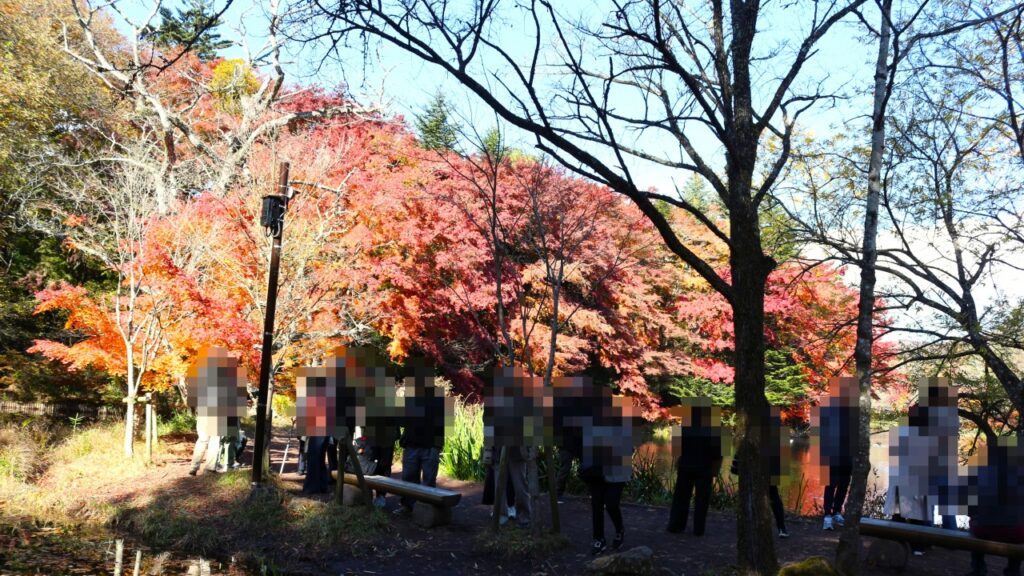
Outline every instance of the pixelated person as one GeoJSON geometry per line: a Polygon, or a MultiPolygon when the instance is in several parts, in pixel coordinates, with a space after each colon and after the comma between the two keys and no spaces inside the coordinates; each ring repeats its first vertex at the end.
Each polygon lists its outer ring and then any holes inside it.
{"type": "Polygon", "coordinates": [[[235,469],[241,466],[237,459],[238,455],[238,445],[241,433],[240,426],[240,419],[237,417],[228,417],[227,422],[227,434],[220,438],[220,449],[217,467],[218,471],[222,471],[231,469],[235,469]]]}
{"type": "Polygon", "coordinates": [[[581,411],[586,409],[586,405],[583,401],[584,385],[584,379],[575,377],[560,377],[552,379],[553,410],[553,424],[558,454],[557,496],[561,498],[565,494],[572,469],[572,465],[582,452],[582,446],[583,440],[580,427],[574,426],[567,426],[566,422],[584,415],[581,411]]]}
{"type": "MultiPolygon", "coordinates": [[[[220,472],[240,468],[239,457],[247,442],[244,432],[240,426],[241,412],[227,415],[226,420],[226,432],[220,439],[220,449],[217,468],[220,472]]],[[[233,370],[237,375],[234,379],[236,386],[233,390],[230,386],[230,380],[226,380],[222,391],[225,395],[226,405],[232,405],[240,408],[244,407],[247,395],[244,382],[245,380],[243,368],[225,368],[221,367],[218,371],[224,371],[230,377],[233,370]],[[231,398],[232,394],[236,398],[231,398]]]]}
{"type": "MultiPolygon", "coordinates": [[[[1024,451],[1018,435],[1009,437],[989,438],[985,452],[986,457],[981,466],[971,467],[973,472],[967,480],[967,499],[971,534],[977,538],[1017,545],[1024,544],[1024,497],[1020,488],[1024,485],[1024,451]]],[[[984,553],[971,552],[971,571],[967,576],[987,576],[987,566],[984,553]]],[[[1009,558],[1003,576],[1021,576],[1021,559],[1009,558]]]]}
{"type": "MultiPolygon", "coordinates": [[[[387,374],[383,357],[375,350],[369,347],[350,347],[346,355],[346,381],[360,379],[365,383],[365,410],[362,420],[357,419],[361,429],[361,437],[364,444],[364,459],[367,463],[363,473],[391,477],[395,446],[401,434],[400,421],[400,411],[402,407],[399,403],[395,378],[387,374]]],[[[384,508],[386,503],[386,492],[378,489],[374,496],[373,505],[379,508],[384,508]]]]}
{"type": "MultiPolygon", "coordinates": [[[[950,515],[946,496],[957,482],[957,447],[959,419],[956,409],[956,394],[945,378],[929,378],[920,380],[918,401],[910,406],[905,424],[890,429],[890,446],[889,482],[883,513],[917,525],[933,525],[936,506],[943,516],[944,527],[955,528],[955,517],[950,515]]],[[[911,547],[915,555],[923,554],[924,546],[912,543],[911,547]]]]}
{"type": "MultiPolygon", "coordinates": [[[[400,441],[403,450],[402,463],[402,481],[435,487],[441,452],[443,447],[448,415],[452,410],[448,405],[443,390],[435,386],[432,370],[417,358],[410,362],[412,366],[412,374],[406,376],[405,381],[407,386],[403,414],[403,422],[404,426],[400,441]]],[[[402,497],[399,508],[394,513],[402,515],[410,513],[415,502],[412,497],[402,497]]]]}
{"type": "Polygon", "coordinates": [[[817,431],[823,486],[823,530],[833,530],[835,526],[843,526],[845,522],[842,512],[853,472],[853,463],[856,452],[859,429],[859,381],[852,377],[830,379],[828,395],[823,403],[812,410],[812,426],[817,431]]]}
{"type": "Polygon", "coordinates": [[[301,434],[306,435],[305,450],[305,476],[303,480],[303,492],[312,494],[328,492],[330,488],[330,467],[325,462],[332,447],[330,440],[330,432],[334,429],[336,414],[337,388],[326,367],[303,367],[298,370],[296,380],[296,424],[301,434]]]}
{"type": "Polygon", "coordinates": [[[306,455],[306,450],[307,438],[304,434],[299,436],[298,458],[297,471],[298,475],[303,476],[306,474],[306,464],[307,460],[306,455]]]}
{"type": "MultiPolygon", "coordinates": [[[[481,462],[485,470],[485,477],[481,503],[483,505],[491,506],[494,504],[495,492],[497,488],[497,477],[499,469],[500,452],[501,448],[498,444],[490,445],[485,444],[481,449],[481,462]]],[[[514,489],[511,482],[505,482],[506,501],[505,505],[511,517],[514,517],[516,508],[514,489]]],[[[488,417],[485,414],[484,418],[486,423],[488,417]]]]}
{"type": "MultiPolygon", "coordinates": [[[[503,368],[499,366],[495,370],[489,385],[486,385],[484,392],[484,408],[483,419],[485,440],[481,452],[481,461],[485,469],[485,479],[481,504],[493,506],[498,483],[498,475],[500,471],[500,456],[503,443],[495,432],[496,408],[496,387],[503,385],[499,378],[504,378],[502,374],[503,368]]],[[[509,481],[506,473],[505,492],[505,501],[499,504],[499,510],[505,510],[505,519],[516,516],[516,506],[515,491],[513,483],[509,481]]],[[[493,509],[490,514],[493,518],[493,509]]]]}
{"type": "Polygon", "coordinates": [[[239,365],[238,359],[230,356],[225,348],[214,346],[201,349],[188,371],[186,379],[189,406],[195,410],[196,418],[197,441],[194,447],[189,474],[195,476],[205,455],[204,470],[215,473],[220,453],[221,436],[237,435],[238,420],[244,409],[244,374],[239,365]]]}
{"type": "Polygon", "coordinates": [[[602,554],[608,547],[605,532],[605,512],[611,519],[616,531],[610,547],[614,550],[620,548],[624,542],[625,528],[620,504],[623,491],[632,474],[633,432],[633,417],[631,401],[622,397],[614,397],[606,387],[589,384],[592,414],[574,420],[580,425],[583,440],[580,458],[580,477],[589,487],[592,522],[592,555],[602,554]]]}
{"type": "MultiPolygon", "coordinates": [[[[778,407],[771,406],[767,421],[769,436],[768,445],[762,448],[760,458],[766,459],[769,467],[770,479],[767,496],[770,509],[773,515],[778,533],[779,538],[788,538],[789,534],[785,522],[785,510],[778,487],[784,474],[788,472],[788,463],[783,459],[782,444],[782,426],[780,413],[778,407]]],[[[734,455],[730,470],[730,474],[739,475],[739,462],[746,456],[742,444],[734,455]]]]}
{"type": "Polygon", "coordinates": [[[677,447],[679,455],[676,461],[676,477],[667,532],[682,533],[686,529],[691,497],[694,501],[694,513],[693,534],[700,537],[704,535],[713,481],[720,471],[723,459],[723,430],[721,424],[721,408],[711,406],[710,400],[705,398],[684,398],[680,413],[682,424],[673,427],[673,442],[677,447]]]}
{"type": "Polygon", "coordinates": [[[532,396],[538,379],[518,366],[500,368],[496,374],[490,395],[485,398],[485,439],[494,449],[494,465],[497,466],[501,448],[505,448],[507,464],[506,490],[511,489],[513,497],[499,498],[498,506],[499,523],[504,524],[514,517],[520,525],[528,525],[532,517],[532,505],[528,490],[526,475],[529,459],[536,457],[536,447],[526,439],[533,437],[534,425],[527,431],[527,425],[538,421],[532,396]]]}

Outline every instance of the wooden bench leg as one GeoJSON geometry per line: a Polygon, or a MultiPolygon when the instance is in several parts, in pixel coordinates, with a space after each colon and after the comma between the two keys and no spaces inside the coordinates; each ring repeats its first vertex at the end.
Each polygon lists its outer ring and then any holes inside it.
{"type": "Polygon", "coordinates": [[[421,502],[416,502],[413,509],[413,521],[419,526],[425,528],[430,528],[450,524],[452,519],[452,508],[444,506],[435,506],[421,502]]]}
{"type": "Polygon", "coordinates": [[[342,490],[342,506],[357,506],[366,505],[370,503],[366,500],[365,492],[357,486],[353,486],[348,484],[344,484],[342,490]]]}

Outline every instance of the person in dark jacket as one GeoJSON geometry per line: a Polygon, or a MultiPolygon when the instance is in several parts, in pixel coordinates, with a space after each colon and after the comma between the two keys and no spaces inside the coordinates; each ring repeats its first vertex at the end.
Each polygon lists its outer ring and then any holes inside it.
{"type": "MultiPolygon", "coordinates": [[[[1015,437],[990,439],[987,451],[987,461],[968,482],[969,501],[974,503],[969,508],[971,534],[977,538],[1012,544],[1024,544],[1024,494],[1020,491],[1024,483],[1024,449],[1015,437]]],[[[984,554],[972,551],[971,558],[972,571],[967,576],[984,576],[988,573],[984,554]]],[[[1009,558],[1003,576],[1021,576],[1021,559],[1009,558]]]]}
{"type": "Polygon", "coordinates": [[[720,471],[723,458],[720,409],[691,402],[689,406],[684,406],[682,426],[673,428],[673,440],[678,445],[679,455],[676,464],[677,475],[667,531],[674,533],[685,532],[688,519],[691,498],[694,498],[694,517],[693,534],[700,537],[704,534],[713,481],[720,471]]]}
{"type": "MultiPolygon", "coordinates": [[[[362,428],[363,438],[368,448],[366,457],[373,472],[364,472],[386,477],[390,477],[392,473],[395,445],[401,435],[401,415],[399,407],[395,378],[387,374],[384,360],[374,350],[369,350],[356,358],[355,366],[345,368],[362,376],[367,381],[365,400],[365,424],[362,428]]],[[[373,503],[375,507],[384,508],[386,503],[386,492],[379,490],[375,493],[373,503]]]]}
{"type": "Polygon", "coordinates": [[[567,419],[580,416],[586,413],[586,403],[583,399],[584,390],[584,379],[574,377],[559,377],[552,379],[553,405],[553,423],[558,453],[557,495],[560,499],[565,493],[571,473],[573,461],[579,459],[582,450],[583,440],[581,430],[578,426],[566,426],[567,419]]]}
{"type": "Polygon", "coordinates": [[[843,507],[853,472],[853,461],[857,446],[859,419],[859,386],[856,377],[832,378],[829,384],[829,395],[823,404],[816,408],[812,416],[812,425],[818,430],[820,454],[825,486],[823,496],[823,530],[833,530],[835,526],[843,526],[845,521],[842,512],[843,507]]]}
{"type": "MultiPolygon", "coordinates": [[[[446,399],[442,390],[435,387],[432,376],[427,368],[420,366],[415,368],[413,376],[412,394],[405,397],[404,428],[400,442],[403,449],[403,462],[402,480],[434,487],[436,483],[441,450],[444,446],[445,428],[447,417],[446,399]]],[[[411,512],[414,499],[403,496],[400,507],[395,513],[404,514],[411,512]]]]}

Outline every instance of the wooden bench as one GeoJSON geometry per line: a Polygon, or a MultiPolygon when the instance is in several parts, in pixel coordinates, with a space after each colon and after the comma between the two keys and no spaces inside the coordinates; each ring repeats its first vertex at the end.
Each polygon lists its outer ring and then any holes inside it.
{"type": "Polygon", "coordinates": [[[868,557],[869,564],[899,569],[905,567],[910,555],[910,544],[932,545],[950,549],[962,550],[996,556],[1024,559],[1024,546],[980,539],[973,536],[966,531],[945,529],[932,526],[923,526],[900,522],[870,518],[862,518],[860,522],[860,534],[896,543],[896,547],[873,546],[868,557]]]}
{"type": "MultiPolygon", "coordinates": [[[[411,498],[417,502],[413,509],[413,520],[422,527],[430,528],[451,523],[452,509],[461,501],[462,493],[441,488],[426,486],[383,476],[368,475],[364,477],[368,489],[382,491],[400,496],[411,498]]],[[[345,473],[344,478],[344,484],[359,488],[360,486],[358,475],[351,473],[345,473]]],[[[332,470],[332,476],[337,479],[337,472],[332,470]]]]}

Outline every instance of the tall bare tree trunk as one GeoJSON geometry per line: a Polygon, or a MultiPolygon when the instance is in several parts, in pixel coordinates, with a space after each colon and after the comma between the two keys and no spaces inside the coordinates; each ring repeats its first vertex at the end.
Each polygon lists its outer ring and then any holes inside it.
{"type": "Polygon", "coordinates": [[[125,399],[126,406],[124,436],[124,454],[127,459],[133,457],[134,451],[134,435],[136,392],[135,380],[136,374],[133,352],[129,346],[127,353],[127,393],[125,399]]]}
{"type": "Polygon", "coordinates": [[[859,383],[859,427],[852,479],[846,505],[847,521],[841,532],[836,555],[837,568],[843,575],[852,576],[859,572],[861,544],[859,530],[870,466],[870,430],[872,403],[871,397],[873,326],[876,274],[878,212],[882,184],[881,179],[882,160],[885,143],[885,118],[890,89],[890,72],[888,64],[891,38],[891,22],[892,0],[883,0],[881,7],[880,33],[874,80],[872,129],[861,265],[856,341],[854,354],[856,371],[859,383]]]}
{"type": "MultiPolygon", "coordinates": [[[[764,393],[765,378],[764,359],[764,292],[768,276],[775,263],[762,253],[756,209],[749,200],[749,193],[740,192],[735,198],[746,196],[746,202],[737,202],[731,208],[731,237],[734,244],[730,257],[733,285],[733,303],[735,342],[735,392],[738,428],[740,432],[740,450],[746,455],[739,463],[739,507],[737,515],[737,549],[741,575],[773,576],[778,569],[770,511],[768,504],[769,474],[768,459],[757,456],[771,453],[770,409],[764,393]]],[[[730,185],[743,186],[744,179],[747,184],[745,190],[749,190],[750,172],[730,178],[730,185]]]]}

